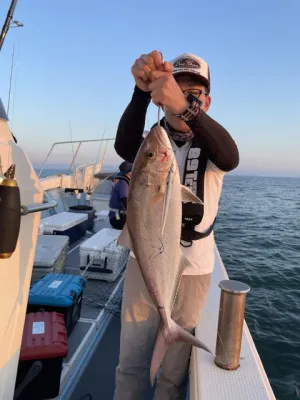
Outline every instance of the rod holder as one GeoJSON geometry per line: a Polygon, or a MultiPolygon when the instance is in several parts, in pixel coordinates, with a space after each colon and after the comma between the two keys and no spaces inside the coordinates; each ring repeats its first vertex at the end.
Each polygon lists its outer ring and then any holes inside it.
{"type": "Polygon", "coordinates": [[[216,351],[215,362],[218,367],[228,370],[235,370],[239,368],[240,364],[240,355],[243,327],[245,309],[246,295],[250,290],[250,287],[246,284],[238,281],[230,280],[222,280],[219,284],[221,291],[216,345],[216,351]]]}

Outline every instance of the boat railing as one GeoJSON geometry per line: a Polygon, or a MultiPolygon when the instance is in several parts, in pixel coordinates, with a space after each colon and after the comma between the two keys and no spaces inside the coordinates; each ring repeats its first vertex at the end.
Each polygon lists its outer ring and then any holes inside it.
{"type": "MultiPolygon", "coordinates": [[[[81,140],[76,140],[57,142],[53,143],[51,147],[46,156],[46,157],[38,174],[38,178],[40,178],[45,168],[47,162],[55,147],[62,145],[70,144],[72,145],[77,143],[77,147],[75,151],[72,159],[67,169],[67,174],[70,174],[71,171],[73,166],[75,165],[76,161],[80,148],[83,143],[95,143],[97,142],[101,144],[104,143],[104,151],[102,155],[102,158],[100,162],[102,168],[106,155],[107,148],[108,142],[113,141],[116,139],[114,138],[105,138],[101,139],[97,139],[81,140]]],[[[98,163],[98,159],[100,154],[100,149],[96,160],[93,164],[88,164],[91,165],[95,165],[95,167],[98,163]]],[[[78,167],[74,170],[76,171],[78,167]]]]}
{"type": "Polygon", "coordinates": [[[56,201],[51,199],[47,193],[46,191],[44,194],[45,198],[43,202],[44,203],[38,203],[30,205],[21,205],[21,215],[27,215],[31,213],[39,212],[48,210],[56,207],[57,206],[57,202],[56,201]]]}

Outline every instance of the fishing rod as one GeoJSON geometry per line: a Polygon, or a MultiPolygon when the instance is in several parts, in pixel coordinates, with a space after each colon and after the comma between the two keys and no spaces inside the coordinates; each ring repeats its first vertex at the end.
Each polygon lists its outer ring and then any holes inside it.
{"type": "Polygon", "coordinates": [[[9,86],[8,99],[7,112],[7,116],[9,116],[10,102],[11,96],[12,80],[13,71],[14,63],[14,50],[15,46],[13,46],[12,57],[11,63],[10,80],[9,86]]]}
{"type": "Polygon", "coordinates": [[[0,38],[0,51],[1,51],[5,38],[10,27],[12,27],[13,24],[15,28],[18,27],[23,27],[23,25],[21,22],[17,21],[12,21],[16,5],[18,0],[12,0],[3,26],[1,31],[0,38]]]}

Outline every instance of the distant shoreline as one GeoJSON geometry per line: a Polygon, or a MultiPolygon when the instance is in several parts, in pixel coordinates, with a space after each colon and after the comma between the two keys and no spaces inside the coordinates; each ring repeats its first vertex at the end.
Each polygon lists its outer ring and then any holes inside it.
{"type": "MultiPolygon", "coordinates": [[[[291,178],[298,179],[300,178],[300,174],[294,173],[290,173],[283,174],[285,173],[267,172],[244,172],[234,171],[227,174],[226,176],[239,177],[251,177],[255,178],[259,177],[274,178],[291,178]]],[[[53,171],[54,174],[59,173],[67,173],[68,165],[48,165],[43,171],[53,171]]],[[[104,167],[102,172],[114,172],[118,170],[118,165],[109,165],[104,167]]],[[[41,167],[40,165],[33,165],[36,172],[38,173],[41,167]]]]}

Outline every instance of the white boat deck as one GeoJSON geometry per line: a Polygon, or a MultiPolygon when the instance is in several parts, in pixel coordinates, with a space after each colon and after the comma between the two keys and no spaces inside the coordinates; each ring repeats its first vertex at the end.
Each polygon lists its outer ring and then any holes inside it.
{"type": "MultiPolygon", "coordinates": [[[[243,331],[242,344],[239,369],[232,371],[223,370],[216,365],[211,355],[203,350],[197,349],[193,349],[192,358],[190,368],[190,400],[214,400],[218,399],[227,400],[261,400],[276,399],[273,392],[250,333],[245,321],[243,331]]],[[[215,266],[206,304],[202,314],[199,326],[196,329],[196,336],[215,351],[216,345],[218,320],[220,297],[221,290],[217,284],[222,280],[229,279],[217,248],[215,247],[215,266]]],[[[251,296],[251,291],[247,296],[251,296]]]]}

